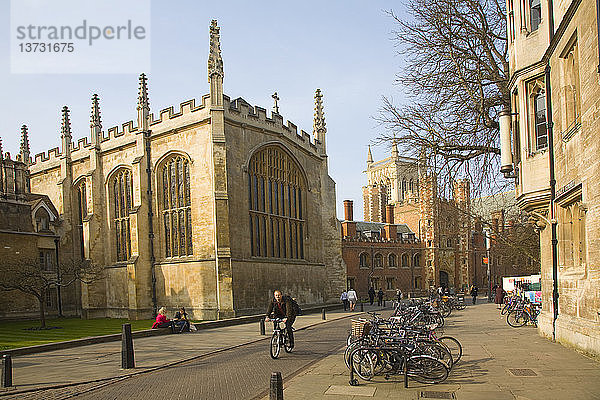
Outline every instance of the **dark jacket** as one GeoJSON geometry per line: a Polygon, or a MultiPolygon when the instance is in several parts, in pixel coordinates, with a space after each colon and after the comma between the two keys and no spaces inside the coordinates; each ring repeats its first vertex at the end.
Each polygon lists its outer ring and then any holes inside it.
{"type": "Polygon", "coordinates": [[[291,303],[291,298],[287,296],[284,296],[279,306],[274,298],[270,300],[267,310],[266,315],[269,316],[273,313],[276,318],[285,318],[292,319],[296,317],[295,312],[294,314],[294,309],[291,303]]]}

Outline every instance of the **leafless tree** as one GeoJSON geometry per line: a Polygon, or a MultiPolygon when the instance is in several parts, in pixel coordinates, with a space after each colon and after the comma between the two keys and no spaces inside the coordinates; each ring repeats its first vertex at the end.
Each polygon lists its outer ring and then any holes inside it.
{"type": "Polygon", "coordinates": [[[40,328],[46,328],[46,312],[45,308],[46,296],[50,289],[56,287],[67,287],[78,281],[88,283],[101,279],[102,275],[102,268],[88,260],[81,261],[72,259],[64,261],[59,264],[60,274],[55,270],[46,270],[41,267],[39,260],[34,258],[20,257],[12,258],[0,258],[0,291],[12,291],[16,290],[32,296],[36,298],[39,304],[40,328]]]}
{"type": "Polygon", "coordinates": [[[416,157],[425,156],[431,168],[436,171],[442,183],[451,181],[458,176],[471,178],[477,193],[494,192],[494,184],[504,186],[508,181],[497,179],[499,168],[499,137],[497,117],[500,110],[509,105],[507,46],[505,11],[505,3],[501,0],[412,0],[406,3],[407,17],[401,17],[389,10],[388,15],[395,20],[397,27],[393,37],[403,64],[396,81],[408,94],[408,103],[396,105],[392,99],[384,98],[381,112],[378,119],[387,129],[378,138],[379,143],[396,141],[404,153],[416,157]]]}

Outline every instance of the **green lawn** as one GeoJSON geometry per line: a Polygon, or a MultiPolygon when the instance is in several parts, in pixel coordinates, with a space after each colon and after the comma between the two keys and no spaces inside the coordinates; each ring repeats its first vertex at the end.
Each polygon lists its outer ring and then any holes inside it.
{"type": "Polygon", "coordinates": [[[60,329],[38,330],[30,330],[26,329],[39,327],[39,320],[17,321],[14,322],[4,321],[0,325],[0,350],[36,345],[102,335],[121,333],[123,323],[130,323],[134,331],[139,330],[150,329],[154,320],[143,320],[129,321],[126,319],[96,319],[62,318],[60,319],[47,319],[46,324],[47,327],[60,327],[60,329]]]}

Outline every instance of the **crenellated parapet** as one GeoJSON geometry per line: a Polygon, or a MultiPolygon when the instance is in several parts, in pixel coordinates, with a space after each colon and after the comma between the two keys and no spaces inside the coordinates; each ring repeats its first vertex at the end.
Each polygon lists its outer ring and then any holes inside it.
{"type": "Polygon", "coordinates": [[[272,132],[283,136],[312,153],[318,155],[319,146],[312,140],[312,136],[303,130],[298,131],[297,125],[288,120],[284,124],[284,119],[280,114],[273,112],[268,115],[266,109],[259,106],[252,106],[241,97],[231,101],[229,97],[224,95],[225,114],[226,118],[233,122],[252,126],[257,129],[272,132]]]}

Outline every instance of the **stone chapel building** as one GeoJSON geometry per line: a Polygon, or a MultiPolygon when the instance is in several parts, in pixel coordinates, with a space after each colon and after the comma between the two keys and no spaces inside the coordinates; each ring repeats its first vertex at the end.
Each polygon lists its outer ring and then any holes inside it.
{"type": "Polygon", "coordinates": [[[347,283],[336,216],[335,183],[328,173],[326,130],[321,90],[317,89],[315,98],[313,137],[282,118],[277,109],[268,116],[264,108],[251,106],[241,98],[232,100],[222,92],[224,76],[220,45],[220,29],[213,19],[210,28],[210,49],[208,61],[209,94],[202,96],[199,105],[193,99],[182,103],[177,111],[172,106],[155,115],[150,110],[146,75],[140,75],[137,120],[103,131],[98,95],[92,97],[90,141],[85,137],[73,142],[68,107],[62,110],[61,147],[37,155],[29,167],[32,191],[47,194],[56,206],[66,233],[61,239],[61,247],[73,249],[73,254],[105,265],[105,280],[79,287],[82,316],[87,318],[100,317],[150,318],[161,305],[171,309],[183,305],[195,319],[225,318],[263,310],[274,289],[280,289],[307,305],[335,301],[347,283]]]}

